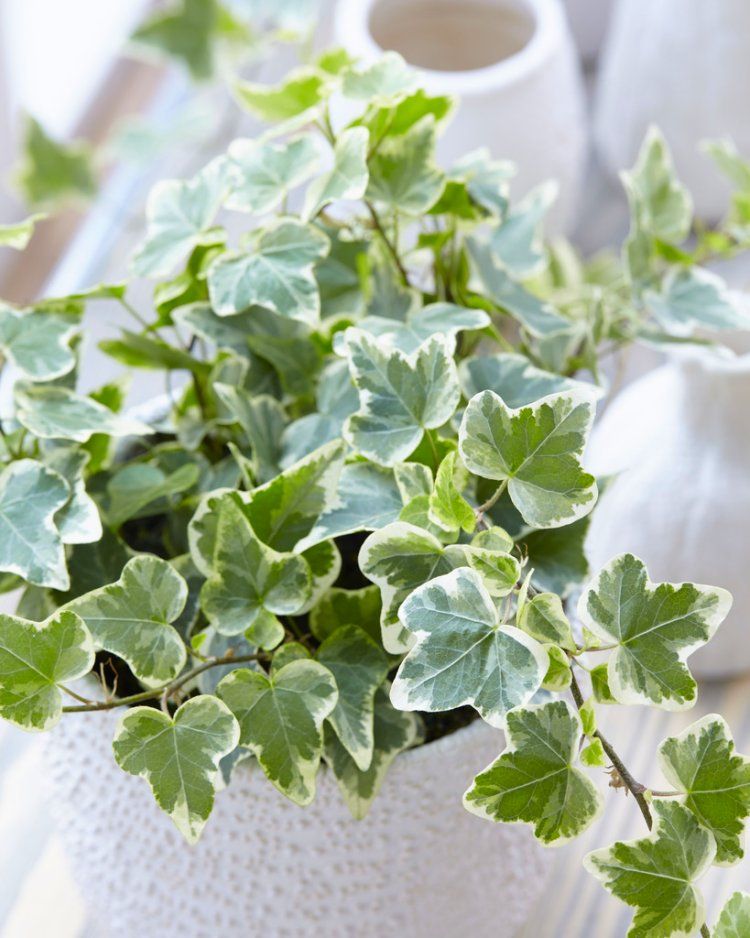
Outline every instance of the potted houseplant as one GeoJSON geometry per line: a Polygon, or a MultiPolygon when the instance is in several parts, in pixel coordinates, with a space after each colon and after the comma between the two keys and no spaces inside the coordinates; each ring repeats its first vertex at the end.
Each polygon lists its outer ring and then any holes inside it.
{"type": "MultiPolygon", "coordinates": [[[[273,124],[261,140],[237,141],[190,180],[161,182],[149,198],[147,235],[133,262],[138,273],[156,278],[153,313],[133,310],[121,283],[2,312],[1,352],[18,377],[2,428],[4,467],[0,476],[0,563],[6,588],[25,587],[16,614],[0,617],[0,716],[25,729],[49,731],[50,776],[63,827],[94,908],[112,934],[380,933],[391,926],[407,934],[506,934],[520,922],[540,886],[548,847],[576,837],[600,813],[603,770],[631,792],[652,833],[635,844],[616,843],[592,854],[586,864],[616,896],[636,907],[632,935],[679,935],[706,928],[695,880],[713,862],[737,861],[750,800],[750,763],[736,753],[724,720],[713,716],[664,741],[659,754],[672,788],[657,793],[632,776],[596,720],[601,703],[687,708],[697,696],[685,659],[716,632],[731,603],[725,590],[692,584],[652,584],[638,558],[622,554],[591,578],[582,548],[598,485],[581,463],[600,390],[599,352],[635,339],[663,341],[701,317],[694,304],[661,327],[642,298],[644,286],[661,291],[666,266],[690,267],[692,257],[673,244],[689,227],[689,199],[675,181],[662,139],[653,133],[628,184],[634,217],[624,267],[583,269],[567,248],[545,249],[533,205],[528,216],[508,205],[508,167],[477,151],[444,172],[432,160],[435,137],[453,102],[421,91],[397,55],[363,66],[331,51],[273,88],[239,83],[239,102],[273,124]],[[92,294],[130,307],[141,326],[103,344],[117,361],[176,374],[167,398],[140,414],[123,411],[122,388],[112,383],[88,395],[75,391],[80,312],[92,294]],[[217,217],[224,208],[246,223],[235,248],[217,217]],[[335,94],[348,102],[347,124],[334,127],[328,105],[335,94]],[[579,630],[563,601],[580,588],[579,630]],[[305,185],[298,212],[289,210],[289,192],[305,185]],[[501,828],[471,816],[532,826],[501,828]]],[[[749,911],[740,894],[724,912],[725,931],[749,911]]]]}

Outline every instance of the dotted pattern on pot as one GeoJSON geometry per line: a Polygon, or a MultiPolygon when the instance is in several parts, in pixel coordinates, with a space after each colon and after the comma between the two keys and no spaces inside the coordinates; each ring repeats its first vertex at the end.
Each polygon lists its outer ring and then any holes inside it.
{"type": "Polygon", "coordinates": [[[250,761],[238,764],[231,786],[218,793],[214,811],[198,845],[190,848],[154,803],[145,780],[124,774],[114,763],[110,746],[115,721],[112,715],[86,714],[66,719],[49,735],[45,750],[51,807],[82,893],[89,906],[93,938],[215,938],[245,938],[256,935],[283,938],[316,935],[367,938],[393,933],[412,938],[448,938],[468,934],[475,938],[512,934],[525,920],[544,883],[554,855],[538,846],[527,827],[494,825],[466,813],[460,799],[471,778],[502,750],[502,735],[480,722],[432,744],[398,757],[367,819],[358,822],[350,817],[332,777],[325,770],[319,777],[315,804],[301,809],[281,796],[250,761]]]}

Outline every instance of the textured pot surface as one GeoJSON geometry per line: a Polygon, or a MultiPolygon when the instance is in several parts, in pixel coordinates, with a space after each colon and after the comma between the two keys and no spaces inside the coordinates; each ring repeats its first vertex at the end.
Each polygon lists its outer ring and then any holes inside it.
{"type": "Polygon", "coordinates": [[[111,742],[115,720],[112,714],[89,714],[65,720],[49,736],[46,752],[51,804],[89,911],[95,938],[216,938],[245,938],[261,934],[276,938],[318,935],[365,938],[393,934],[411,938],[451,938],[465,934],[476,938],[510,936],[523,923],[542,888],[554,854],[539,847],[526,827],[495,825],[472,816],[462,807],[461,797],[474,775],[502,749],[502,735],[482,722],[397,758],[369,815],[364,821],[352,821],[330,774],[322,772],[314,805],[303,810],[284,799],[251,763],[238,765],[231,785],[217,795],[214,811],[198,845],[187,847],[169,819],[156,808],[146,782],[123,773],[112,759],[111,742]]]}
{"type": "Polygon", "coordinates": [[[376,59],[388,47],[400,52],[416,67],[419,85],[430,93],[456,95],[460,105],[438,142],[438,157],[447,166],[473,149],[486,146],[494,157],[512,160],[518,169],[512,188],[515,197],[552,178],[560,183],[560,195],[550,214],[550,231],[561,231],[573,222],[586,155],[588,136],[582,80],[574,43],[560,0],[340,0],[336,10],[335,33],[337,43],[364,60],[376,59]],[[498,33],[496,62],[479,52],[473,65],[470,56],[486,39],[492,49],[494,27],[498,33]],[[443,34],[428,35],[419,25],[443,23],[443,34]],[[502,33],[516,32],[516,46],[503,49],[502,33]],[[446,65],[451,55],[463,64],[450,70],[446,65]]]}
{"type": "Polygon", "coordinates": [[[746,549],[750,524],[750,437],[743,431],[750,408],[750,356],[723,360],[710,354],[696,352],[682,360],[672,362],[631,384],[613,403],[595,429],[586,464],[596,474],[620,473],[607,489],[593,515],[586,547],[594,570],[622,551],[631,551],[645,560],[652,580],[691,581],[724,587],[734,595],[734,606],[712,641],[691,658],[691,670],[700,677],[722,677],[750,670],[750,579],[747,574],[746,549]]]}
{"type": "Polygon", "coordinates": [[[726,211],[729,186],[698,146],[705,138],[732,137],[741,153],[750,152],[750,123],[747,119],[747,90],[750,85],[750,4],[744,0],[620,0],[615,10],[602,59],[595,117],[595,137],[599,150],[612,173],[632,165],[649,124],[660,126],[673,152],[678,173],[693,195],[697,212],[706,219],[717,220],[726,211]]]}

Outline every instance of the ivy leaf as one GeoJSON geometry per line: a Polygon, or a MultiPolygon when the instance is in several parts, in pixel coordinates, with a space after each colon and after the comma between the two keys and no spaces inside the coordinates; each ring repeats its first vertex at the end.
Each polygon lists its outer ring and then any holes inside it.
{"type": "Polygon", "coordinates": [[[666,330],[677,335],[689,336],[696,327],[716,330],[737,329],[750,329],[750,315],[733,296],[722,279],[713,273],[696,267],[688,269],[675,269],[666,276],[661,293],[647,291],[644,296],[647,305],[666,330]]]}
{"type": "Polygon", "coordinates": [[[458,370],[462,391],[468,400],[483,390],[493,390],[508,407],[519,408],[552,394],[583,387],[589,388],[593,393],[596,389],[592,386],[537,368],[525,356],[512,353],[501,353],[493,355],[468,357],[460,362],[458,370]]]}
{"type": "Polygon", "coordinates": [[[666,143],[660,131],[652,126],[646,136],[634,168],[620,175],[627,194],[636,226],[659,240],[672,244],[679,244],[688,236],[692,218],[692,201],[688,192],[676,179],[672,160],[666,143]]]}
{"type": "Polygon", "coordinates": [[[575,651],[576,647],[569,622],[564,612],[561,599],[558,595],[551,593],[541,593],[534,596],[523,605],[519,617],[519,627],[540,642],[552,643],[570,651],[575,651]]]}
{"type": "Polygon", "coordinates": [[[146,778],[159,806],[166,812],[189,843],[197,841],[212,810],[215,792],[220,783],[219,761],[236,748],[240,736],[237,722],[223,702],[210,695],[198,695],[182,704],[172,718],[156,708],[142,706],[128,710],[118,724],[113,743],[114,759],[125,772],[146,778]]]}
{"type": "Polygon", "coordinates": [[[667,738],[659,748],[660,766],[670,785],[685,796],[682,801],[693,813],[699,822],[713,834],[717,845],[716,862],[722,865],[735,863],[744,857],[742,841],[746,820],[750,812],[750,760],[736,753],[730,730],[723,718],[711,713],[690,726],[677,736],[667,738]]]}
{"type": "Polygon", "coordinates": [[[254,395],[241,387],[235,387],[220,383],[214,383],[214,390],[221,401],[240,425],[252,449],[252,462],[254,477],[261,482],[265,482],[273,478],[278,474],[281,455],[281,439],[286,423],[286,417],[282,405],[276,400],[268,395],[254,395]]]}
{"type": "Polygon", "coordinates": [[[469,566],[480,574],[485,587],[490,595],[494,598],[501,598],[509,594],[520,578],[521,568],[517,559],[504,551],[479,547],[473,545],[465,549],[469,566]]]}
{"type": "Polygon", "coordinates": [[[491,234],[490,242],[493,255],[503,268],[513,277],[521,279],[529,277],[539,272],[545,261],[545,248],[541,229],[543,220],[549,209],[557,197],[558,187],[555,182],[547,182],[537,187],[527,194],[507,215],[491,234]]]}
{"type": "Polygon", "coordinates": [[[354,532],[376,530],[398,519],[403,503],[392,470],[367,463],[356,463],[345,466],[342,470],[335,499],[330,509],[320,517],[311,531],[298,546],[304,548],[320,542],[354,532]]]}
{"type": "Polygon", "coordinates": [[[53,140],[33,117],[25,115],[22,161],[16,175],[16,183],[26,203],[35,208],[54,208],[71,199],[90,199],[96,193],[97,184],[93,168],[91,152],[87,146],[78,142],[65,145],[53,140]]]}
{"type": "Polygon", "coordinates": [[[737,891],[730,898],[725,905],[715,926],[713,932],[714,938],[742,938],[750,933],[750,894],[737,891]]]}
{"type": "Polygon", "coordinates": [[[307,135],[283,144],[263,143],[248,139],[235,140],[229,148],[230,191],[225,203],[227,208],[262,215],[274,210],[287,197],[289,192],[309,179],[316,171],[319,161],[319,150],[311,136],[307,135]]]}
{"type": "Polygon", "coordinates": [[[246,513],[258,537],[265,543],[279,551],[304,550],[312,545],[306,540],[320,518],[335,505],[339,479],[343,468],[345,447],[342,441],[338,440],[322,446],[268,483],[254,491],[247,506],[246,513]]]}
{"type": "Polygon", "coordinates": [[[0,246],[12,248],[16,250],[23,251],[28,245],[33,235],[37,223],[49,217],[43,213],[37,213],[32,215],[20,222],[11,224],[0,225],[0,246]]]}
{"type": "Polygon", "coordinates": [[[69,501],[54,515],[54,523],[64,544],[80,544],[98,542],[102,536],[102,525],[96,504],[86,491],[83,475],[90,458],[89,454],[84,450],[63,447],[53,450],[45,457],[48,467],[59,474],[68,484],[70,491],[69,501]]]}
{"type": "Polygon", "coordinates": [[[715,844],[711,833],[701,826],[689,810],[677,802],[653,800],[654,829],[648,837],[630,842],[617,842],[610,847],[592,852],[585,857],[584,866],[593,875],[616,897],[637,910],[627,934],[629,938],[668,938],[675,935],[694,935],[705,921],[703,898],[694,884],[709,867],[715,857],[715,844]]]}
{"type": "Polygon", "coordinates": [[[572,680],[571,662],[565,651],[555,644],[545,644],[543,646],[548,655],[548,668],[542,683],[542,689],[549,691],[561,692],[571,686],[572,680]]]}
{"type": "Polygon", "coordinates": [[[59,610],[43,623],[31,622],[15,616],[0,614],[0,716],[25,730],[48,730],[59,720],[62,712],[62,695],[60,685],[76,680],[90,671],[95,660],[91,637],[81,619],[72,612],[59,610]]]}
{"type": "Polygon", "coordinates": [[[541,338],[570,329],[571,322],[563,316],[548,302],[537,297],[515,281],[511,277],[495,260],[491,246],[473,237],[467,240],[468,252],[487,295],[495,304],[518,322],[528,332],[534,337],[541,338]]]}
{"type": "Polygon", "coordinates": [[[398,709],[441,712],[469,704],[492,726],[503,727],[508,710],[524,705],[540,687],[548,666],[547,655],[541,645],[516,628],[502,624],[494,604],[476,571],[465,568],[459,568],[420,586],[405,599],[399,611],[399,618],[403,626],[415,636],[415,643],[400,665],[391,690],[391,700],[398,709]]]}
{"type": "Polygon", "coordinates": [[[246,251],[230,252],[219,257],[211,266],[208,273],[209,296],[216,312],[222,316],[238,313],[255,304],[261,305],[281,315],[313,325],[318,321],[320,312],[320,298],[312,266],[329,252],[328,238],[318,229],[291,219],[279,221],[257,233],[246,251]]]}
{"type": "Polygon", "coordinates": [[[313,181],[307,191],[302,217],[308,220],[314,217],[331,202],[339,200],[359,200],[364,196],[368,182],[367,153],[369,137],[368,131],[362,127],[354,127],[341,132],[336,141],[333,152],[334,164],[330,171],[313,181]]]}
{"type": "Polygon", "coordinates": [[[227,182],[226,162],[223,157],[212,161],[190,180],[163,180],[156,184],[149,194],[146,210],[148,224],[146,240],[133,257],[133,268],[139,276],[163,277],[169,274],[176,264],[197,247],[215,243],[217,235],[213,223],[226,192],[227,182]]]}
{"type": "Polygon", "coordinates": [[[344,436],[359,452],[380,465],[391,466],[406,459],[421,442],[425,430],[439,427],[448,421],[458,405],[460,394],[451,340],[439,335],[427,341],[410,357],[397,350],[384,347],[361,330],[351,329],[346,332],[346,350],[353,379],[360,393],[360,410],[348,418],[344,428],[344,436]]]}
{"type": "Polygon", "coordinates": [[[271,123],[288,122],[283,129],[311,121],[330,92],[330,78],[315,69],[307,68],[299,68],[288,73],[284,81],[276,87],[256,83],[241,81],[234,84],[234,92],[241,106],[262,120],[271,123]]]}
{"type": "Polygon", "coordinates": [[[75,355],[69,344],[79,330],[79,326],[71,320],[46,313],[30,311],[26,313],[15,310],[8,306],[0,305],[0,349],[5,357],[11,362],[29,379],[35,381],[49,381],[67,374],[75,367],[76,361],[75,355]]]}
{"type": "Polygon", "coordinates": [[[366,198],[401,214],[418,217],[428,211],[440,196],[445,185],[445,177],[434,162],[436,134],[436,124],[432,115],[427,115],[403,135],[385,138],[369,161],[369,181],[366,198]]]}
{"type": "Polygon", "coordinates": [[[248,628],[262,625],[267,636],[269,624],[273,630],[273,616],[296,614],[309,598],[311,587],[311,573],[306,561],[298,555],[277,553],[259,540],[245,515],[231,496],[221,500],[216,531],[216,539],[211,572],[201,591],[201,606],[212,625],[220,634],[233,635],[245,632],[248,628]]]}
{"type": "Polygon", "coordinates": [[[509,181],[515,172],[513,165],[507,161],[492,160],[488,148],[482,147],[468,153],[454,164],[449,177],[463,182],[471,198],[489,212],[500,217],[504,216],[507,209],[509,186],[509,181]]]}
{"type": "Polygon", "coordinates": [[[217,693],[235,715],[240,725],[240,745],[252,750],[268,779],[285,795],[297,804],[307,805],[314,799],[315,781],[323,746],[322,724],[336,706],[338,694],[334,677],[322,664],[311,660],[299,659],[286,664],[271,675],[245,669],[234,671],[219,683],[217,693]]]}
{"type": "Polygon", "coordinates": [[[511,499],[527,523],[536,528],[558,527],[576,520],[590,511],[597,497],[597,488],[595,478],[582,470],[580,461],[594,417],[596,394],[581,388],[547,396],[534,404],[515,409],[507,407],[499,396],[492,391],[485,391],[473,397],[466,408],[459,432],[459,449],[466,467],[477,476],[505,482],[511,499]]]}
{"type": "Polygon", "coordinates": [[[15,388],[16,418],[28,430],[36,436],[46,439],[65,439],[83,443],[87,442],[93,434],[105,434],[112,437],[152,434],[153,430],[141,421],[125,415],[118,414],[91,398],[76,393],[63,386],[49,385],[17,384],[15,388]]]}
{"type": "Polygon", "coordinates": [[[186,662],[186,649],[181,637],[171,623],[176,621],[184,609],[188,593],[186,581],[164,559],[149,555],[141,555],[132,558],[126,565],[117,581],[81,596],[64,607],[80,616],[90,632],[96,647],[117,655],[127,663],[137,678],[147,686],[155,686],[173,679],[180,673],[186,662]]]}
{"type": "Polygon", "coordinates": [[[398,654],[408,650],[413,639],[399,622],[398,611],[404,600],[418,587],[430,580],[466,564],[466,552],[458,545],[445,546],[431,533],[404,521],[397,521],[377,530],[366,539],[361,548],[358,561],[361,572],[381,589],[382,615],[381,621],[383,645],[389,653],[398,654]]]}
{"type": "Polygon", "coordinates": [[[393,104],[413,88],[416,82],[416,75],[397,52],[389,51],[384,54],[376,61],[369,64],[353,65],[343,74],[342,91],[345,96],[354,100],[367,102],[368,106],[375,107],[393,104]]]}
{"type": "Polygon", "coordinates": [[[669,710],[678,710],[692,706],[696,698],[696,684],[685,663],[690,654],[709,640],[727,614],[731,605],[731,595],[723,589],[692,584],[650,583],[644,562],[630,554],[622,554],[612,560],[597,576],[581,597],[578,608],[579,619],[600,641],[617,645],[607,663],[608,683],[617,702],[631,704],[649,704],[669,710]]]}
{"type": "Polygon", "coordinates": [[[473,508],[464,498],[455,483],[456,463],[457,453],[453,451],[444,457],[439,466],[436,475],[434,488],[429,497],[429,518],[437,525],[449,531],[461,529],[468,533],[472,533],[476,525],[476,516],[473,508]]]}
{"type": "Polygon", "coordinates": [[[502,755],[477,776],[464,797],[464,805],[473,814],[498,822],[521,822],[533,825],[535,837],[546,846],[559,845],[578,836],[591,825],[603,808],[603,800],[598,790],[585,773],[575,766],[582,729],[579,717],[565,701],[554,701],[513,711],[507,714],[508,745],[502,755]]]}
{"type": "Polygon", "coordinates": [[[334,541],[327,540],[301,550],[299,543],[294,551],[305,560],[310,569],[312,581],[310,596],[300,610],[299,614],[308,613],[331,588],[341,572],[342,562],[341,555],[334,541]]]}
{"type": "Polygon", "coordinates": [[[419,737],[420,727],[417,715],[396,710],[390,702],[387,690],[380,688],[375,692],[374,705],[374,745],[371,763],[366,770],[360,770],[329,725],[325,729],[325,757],[353,817],[359,820],[366,816],[373,801],[380,789],[390,766],[398,754],[416,744],[419,737]]]}
{"type": "Polygon", "coordinates": [[[68,485],[60,474],[33,460],[23,459],[6,466],[0,474],[0,570],[16,574],[36,585],[62,590],[70,588],[62,539],[54,521],[56,514],[69,500],[71,493],[68,485]]]}
{"type": "Polygon", "coordinates": [[[355,590],[350,590],[336,587],[328,591],[310,613],[310,628],[314,636],[321,642],[333,635],[342,626],[354,625],[364,631],[378,646],[381,642],[380,627],[381,602],[380,591],[377,586],[373,585],[355,590]]]}
{"type": "Polygon", "coordinates": [[[370,315],[359,321],[358,327],[406,353],[410,354],[431,337],[438,334],[453,337],[463,330],[482,329],[490,323],[489,317],[484,311],[461,306],[452,303],[436,302],[423,307],[416,304],[410,305],[403,316],[397,307],[388,309],[388,315],[370,315]]]}
{"type": "Polygon", "coordinates": [[[191,463],[184,464],[168,474],[158,466],[151,464],[136,463],[123,466],[113,474],[107,484],[106,498],[102,500],[104,513],[109,526],[116,529],[130,519],[153,516],[169,507],[165,500],[172,496],[179,495],[191,489],[198,481],[200,473],[198,465],[191,463]]]}
{"type": "Polygon", "coordinates": [[[388,658],[378,645],[357,625],[343,625],[324,640],[317,654],[317,659],[333,674],[338,690],[338,703],[327,719],[335,734],[361,771],[366,771],[372,762],[374,742],[374,697],[376,691],[384,681],[389,671],[388,658]]]}

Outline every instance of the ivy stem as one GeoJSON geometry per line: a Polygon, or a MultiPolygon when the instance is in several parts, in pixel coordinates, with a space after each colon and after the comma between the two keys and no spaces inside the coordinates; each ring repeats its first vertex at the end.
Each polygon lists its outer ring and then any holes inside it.
{"type": "Polygon", "coordinates": [[[68,687],[62,684],[58,684],[59,688],[65,693],[71,697],[87,705],[93,703],[92,701],[85,697],[80,695],[68,687]]]}
{"type": "MultiPolygon", "coordinates": [[[[594,734],[600,741],[603,748],[624,784],[633,795],[649,829],[652,828],[653,821],[649,806],[644,796],[645,786],[636,781],[605,736],[598,729],[594,734]]],[[[584,699],[575,675],[571,670],[571,692],[577,708],[580,710],[584,704],[584,699]]]]}
{"type": "Polygon", "coordinates": [[[120,303],[125,310],[141,325],[143,329],[148,330],[149,326],[147,322],[129,301],[124,297],[118,297],[120,303]]]}
{"type": "MultiPolygon", "coordinates": [[[[193,668],[184,674],[170,682],[134,695],[106,701],[90,702],[80,705],[75,705],[61,708],[65,713],[107,710],[156,699],[162,697],[167,698],[189,681],[200,674],[214,667],[229,664],[263,660],[268,656],[262,653],[242,655],[227,655],[223,657],[211,659],[193,668]]],[[[80,700],[84,699],[77,696],[66,688],[61,688],[80,700]]]]}
{"type": "Polygon", "coordinates": [[[373,205],[368,199],[364,201],[370,215],[374,227],[382,239],[398,270],[405,285],[409,286],[408,274],[399,256],[397,249],[387,234],[383,226],[379,216],[373,205]]]}
{"type": "Polygon", "coordinates": [[[495,505],[507,488],[508,480],[504,479],[499,485],[491,497],[475,509],[477,523],[481,523],[484,519],[485,513],[491,509],[495,505]]]}

